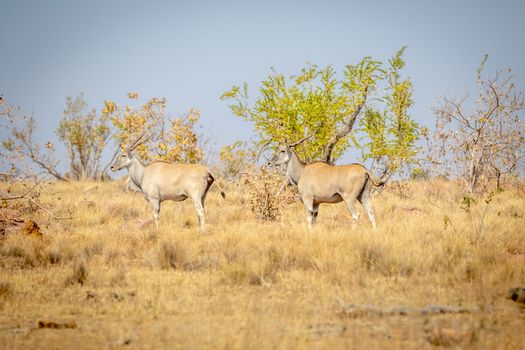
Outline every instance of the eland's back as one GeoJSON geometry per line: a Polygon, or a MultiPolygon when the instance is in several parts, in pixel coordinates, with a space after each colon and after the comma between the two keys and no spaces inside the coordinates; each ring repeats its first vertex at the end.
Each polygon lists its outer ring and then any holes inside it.
{"type": "Polygon", "coordinates": [[[193,195],[201,197],[208,188],[208,185],[211,179],[208,169],[204,166],[199,164],[175,164],[162,161],[155,161],[146,166],[142,185],[142,189],[145,195],[157,197],[161,200],[171,200],[180,201],[193,196],[193,195]]]}
{"type": "Polygon", "coordinates": [[[368,177],[368,172],[362,165],[356,164],[333,166],[323,162],[315,162],[305,166],[298,184],[298,189],[301,194],[313,198],[316,203],[334,203],[342,201],[344,196],[356,193],[356,197],[363,189],[368,177]]]}

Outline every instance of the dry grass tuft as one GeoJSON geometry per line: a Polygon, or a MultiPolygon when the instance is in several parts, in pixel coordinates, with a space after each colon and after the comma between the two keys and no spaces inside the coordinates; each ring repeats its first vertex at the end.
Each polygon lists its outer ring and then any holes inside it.
{"type": "Polygon", "coordinates": [[[12,284],[8,282],[0,282],[0,299],[4,298],[8,296],[12,293],[13,287],[12,289],[12,284]]]}
{"type": "Polygon", "coordinates": [[[155,269],[175,269],[184,270],[186,269],[191,270],[191,263],[189,260],[188,253],[184,245],[180,242],[169,240],[162,240],[156,244],[156,245],[147,255],[146,259],[151,267],[155,269]]]}
{"type": "Polygon", "coordinates": [[[85,284],[88,277],[88,271],[86,265],[86,263],[82,260],[80,261],[76,261],[73,265],[72,269],[72,273],[66,278],[65,282],[66,286],[70,286],[80,284],[80,285],[84,285],[85,284]]]}

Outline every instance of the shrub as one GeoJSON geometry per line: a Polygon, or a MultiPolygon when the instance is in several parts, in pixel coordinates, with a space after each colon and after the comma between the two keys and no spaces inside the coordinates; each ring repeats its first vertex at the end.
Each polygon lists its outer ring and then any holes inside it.
{"type": "Polygon", "coordinates": [[[0,298],[3,298],[7,296],[12,293],[12,285],[8,282],[0,282],[0,298]]]}
{"type": "Polygon", "coordinates": [[[191,264],[189,263],[187,251],[179,242],[168,241],[161,241],[152,249],[148,255],[147,260],[152,268],[163,269],[191,269],[191,264]]]}
{"type": "Polygon", "coordinates": [[[281,217],[284,206],[292,201],[294,196],[292,192],[289,188],[284,186],[283,181],[277,172],[263,167],[258,172],[252,171],[245,173],[243,177],[243,183],[247,186],[248,190],[249,202],[250,208],[257,218],[264,221],[276,221],[281,217]]]}
{"type": "Polygon", "coordinates": [[[66,285],[75,285],[77,284],[84,285],[86,281],[88,276],[88,272],[84,261],[82,259],[81,261],[77,261],[73,266],[72,274],[68,277],[66,279],[66,285]]]}

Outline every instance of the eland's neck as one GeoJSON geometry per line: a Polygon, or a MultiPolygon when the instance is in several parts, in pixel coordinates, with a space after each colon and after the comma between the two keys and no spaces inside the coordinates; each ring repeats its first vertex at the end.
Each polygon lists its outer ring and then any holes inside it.
{"type": "Polygon", "coordinates": [[[134,157],[131,162],[130,166],[128,167],[129,173],[130,178],[136,186],[142,190],[142,183],[144,175],[144,171],[145,167],[140,160],[134,157]]]}
{"type": "Polygon", "coordinates": [[[303,170],[305,166],[305,162],[304,164],[299,158],[293,150],[291,153],[291,158],[289,162],[288,161],[287,171],[287,175],[290,181],[295,185],[297,185],[300,179],[303,170]]]}

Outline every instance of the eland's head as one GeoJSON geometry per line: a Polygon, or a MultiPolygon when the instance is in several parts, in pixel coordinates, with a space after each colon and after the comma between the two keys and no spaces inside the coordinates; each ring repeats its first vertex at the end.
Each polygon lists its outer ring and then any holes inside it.
{"type": "Polygon", "coordinates": [[[116,158],[114,163],[111,166],[111,170],[115,172],[125,168],[127,168],[131,165],[133,156],[130,152],[121,152],[116,158]]]}
{"type": "Polygon", "coordinates": [[[300,140],[293,143],[285,143],[284,145],[280,145],[277,149],[273,156],[267,163],[267,167],[279,166],[283,165],[288,164],[292,158],[293,152],[293,147],[297,146],[313,136],[312,134],[300,140]]]}
{"type": "Polygon", "coordinates": [[[291,160],[292,154],[292,150],[290,146],[286,145],[280,145],[277,150],[271,159],[267,162],[267,166],[270,167],[277,167],[287,163],[291,160]]]}
{"type": "Polygon", "coordinates": [[[143,132],[137,139],[137,140],[128,147],[126,151],[121,151],[117,156],[114,162],[111,167],[111,170],[115,172],[125,168],[129,168],[134,158],[132,151],[142,144],[148,141],[152,136],[152,134],[143,139],[145,132],[143,132]]]}

